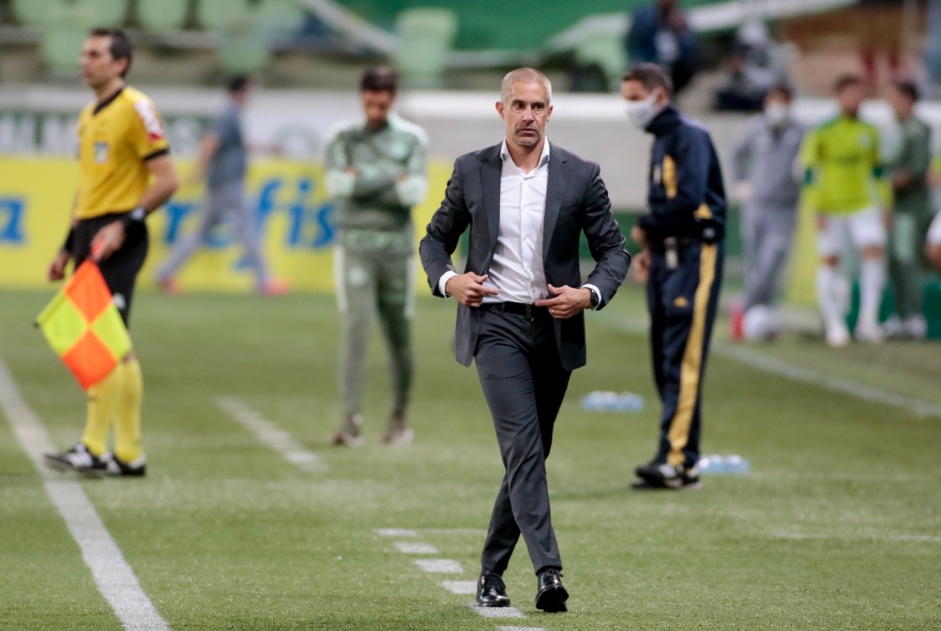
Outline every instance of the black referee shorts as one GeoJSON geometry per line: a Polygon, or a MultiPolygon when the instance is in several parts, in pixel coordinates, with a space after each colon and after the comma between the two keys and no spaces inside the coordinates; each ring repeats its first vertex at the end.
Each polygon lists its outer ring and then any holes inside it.
{"type": "MultiPolygon", "coordinates": [[[[114,297],[114,302],[126,326],[129,326],[129,316],[137,276],[143,265],[148,252],[149,240],[146,224],[142,222],[134,222],[130,225],[124,245],[106,260],[99,262],[99,267],[106,283],[114,297]]],[[[91,244],[94,237],[102,227],[123,217],[125,213],[114,213],[95,218],[80,220],[77,226],[73,248],[76,268],[91,254],[91,244]]]]}

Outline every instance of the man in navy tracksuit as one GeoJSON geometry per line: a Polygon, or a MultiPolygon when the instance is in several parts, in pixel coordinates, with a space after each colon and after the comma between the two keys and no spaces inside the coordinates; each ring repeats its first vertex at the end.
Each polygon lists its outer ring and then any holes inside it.
{"type": "Polygon", "coordinates": [[[662,405],[658,450],[651,463],[636,468],[637,479],[632,488],[657,489],[683,489],[699,487],[698,457],[701,432],[701,400],[703,375],[717,307],[722,268],[726,202],[718,158],[707,131],[697,122],[683,117],[670,102],[672,88],[669,76],[655,64],[638,64],[626,74],[621,85],[631,123],[655,136],[650,162],[648,212],[639,218],[630,236],[645,249],[634,260],[641,277],[648,281],[648,307],[651,318],[651,345],[654,374],[662,405]]]}

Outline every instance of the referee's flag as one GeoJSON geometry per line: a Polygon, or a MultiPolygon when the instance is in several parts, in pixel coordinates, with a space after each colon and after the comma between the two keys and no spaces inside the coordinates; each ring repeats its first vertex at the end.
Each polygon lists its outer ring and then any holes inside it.
{"type": "Polygon", "coordinates": [[[120,315],[112,300],[112,296],[96,263],[90,259],[83,263],[36,319],[36,325],[40,327],[49,343],[85,390],[106,377],[131,350],[131,341],[120,315]]]}

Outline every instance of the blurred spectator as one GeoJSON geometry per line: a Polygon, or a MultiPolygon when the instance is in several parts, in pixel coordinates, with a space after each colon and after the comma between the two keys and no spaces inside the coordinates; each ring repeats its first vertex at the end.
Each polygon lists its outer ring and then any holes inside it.
{"type": "Polygon", "coordinates": [[[237,75],[230,80],[228,86],[229,101],[224,110],[211,124],[209,130],[202,138],[197,163],[187,179],[187,184],[194,184],[206,177],[207,187],[204,212],[197,230],[176,244],[169,258],[160,268],[157,275],[158,285],[168,293],[175,294],[181,291],[175,276],[179,269],[186,263],[216,226],[228,220],[233,223],[244,245],[247,262],[255,274],[255,287],[258,294],[275,295],[286,293],[288,289],[284,283],[271,278],[260,247],[253,214],[245,198],[245,181],[248,151],[242,131],[242,111],[249,96],[251,84],[247,75],[237,75]]]}
{"type": "Polygon", "coordinates": [[[839,347],[849,343],[850,337],[845,318],[849,303],[850,287],[839,267],[848,239],[861,253],[859,316],[854,333],[857,341],[880,342],[884,334],[878,324],[878,316],[885,280],[884,257],[886,238],[883,211],[891,206],[891,189],[880,160],[879,133],[875,126],[859,119],[859,109],[865,97],[864,80],[857,75],[843,75],[836,80],[835,89],[839,110],[838,116],[820,125],[807,134],[801,152],[801,159],[806,169],[806,202],[818,217],[818,251],[822,259],[817,275],[817,294],[826,329],[826,341],[830,346],[839,347]]]}
{"type": "Polygon", "coordinates": [[[758,19],[745,20],[738,31],[732,53],[723,63],[727,76],[726,82],[716,93],[716,109],[721,110],[746,111],[758,111],[762,109],[765,96],[773,85],[789,83],[781,46],[771,39],[763,22],[758,19]]]}
{"type": "Polygon", "coordinates": [[[878,84],[878,70],[877,65],[879,54],[884,55],[887,63],[889,80],[896,80],[904,74],[904,60],[902,56],[902,44],[905,26],[903,0],[860,0],[856,12],[856,32],[859,39],[859,53],[864,72],[864,79],[869,93],[874,93],[878,84]]]}
{"type": "Polygon", "coordinates": [[[736,194],[741,205],[741,226],[745,257],[745,291],[741,307],[732,311],[733,338],[741,339],[743,316],[757,306],[773,311],[779,284],[791,247],[800,193],[800,179],[794,168],[804,135],[804,128],[791,117],[792,91],[786,84],[772,86],[764,100],[764,113],[753,120],[733,149],[732,166],[736,194]]]}
{"type": "Polygon", "coordinates": [[[689,84],[697,69],[697,43],[695,33],[689,26],[685,15],[679,6],[679,0],[655,0],[653,5],[638,7],[633,13],[626,41],[630,64],[634,65],[645,62],[656,63],[669,72],[673,84],[674,94],[679,94],[685,86],[689,84]]]}
{"type": "Polygon", "coordinates": [[[919,95],[917,87],[911,81],[895,81],[891,87],[889,100],[901,130],[900,148],[890,166],[894,200],[890,223],[889,254],[889,268],[895,296],[895,313],[884,325],[886,336],[924,338],[928,330],[922,312],[921,276],[924,270],[921,247],[931,221],[930,192],[927,179],[931,161],[931,128],[914,114],[914,107],[919,95]]]}
{"type": "Polygon", "coordinates": [[[935,216],[929,228],[926,240],[925,253],[937,273],[941,274],[941,211],[938,211],[935,216]]]}

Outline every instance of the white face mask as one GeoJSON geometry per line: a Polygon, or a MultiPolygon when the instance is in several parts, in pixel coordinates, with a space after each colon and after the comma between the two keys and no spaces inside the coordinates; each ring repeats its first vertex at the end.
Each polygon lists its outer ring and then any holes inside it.
{"type": "Polygon", "coordinates": [[[770,103],[765,109],[765,118],[769,125],[778,128],[784,126],[789,119],[790,114],[789,107],[783,103],[770,103]]]}
{"type": "Polygon", "coordinates": [[[625,108],[628,120],[634,126],[639,129],[645,129],[650,122],[655,118],[662,108],[656,105],[657,93],[653,92],[644,101],[626,101],[625,108]]]}

